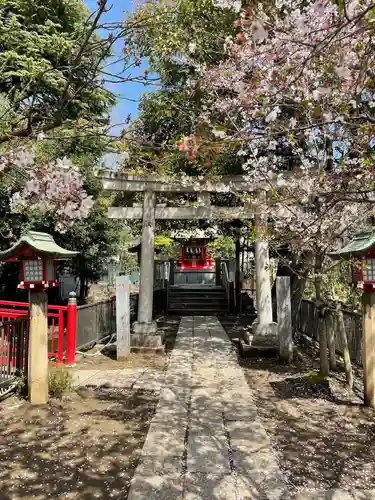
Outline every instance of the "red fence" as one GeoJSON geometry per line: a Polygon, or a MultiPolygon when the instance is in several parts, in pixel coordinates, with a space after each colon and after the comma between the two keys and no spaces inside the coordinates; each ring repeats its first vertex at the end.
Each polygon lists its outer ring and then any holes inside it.
{"type": "Polygon", "coordinates": [[[3,381],[12,377],[21,372],[27,372],[28,362],[28,345],[29,323],[28,318],[23,316],[0,324],[0,380],[3,381]]]}
{"type": "MultiPolygon", "coordinates": [[[[75,364],[76,338],[76,304],[70,304],[67,306],[48,305],[48,353],[49,359],[53,362],[71,364],[75,364]]],[[[28,317],[29,309],[29,303],[21,302],[4,301],[0,300],[0,322],[7,322],[21,318],[28,317]]]]}

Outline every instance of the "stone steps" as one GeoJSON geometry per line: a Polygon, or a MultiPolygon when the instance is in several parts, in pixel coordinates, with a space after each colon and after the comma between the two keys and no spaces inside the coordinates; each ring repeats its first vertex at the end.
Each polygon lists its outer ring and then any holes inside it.
{"type": "Polygon", "coordinates": [[[168,312],[173,314],[195,316],[193,315],[212,316],[228,314],[228,303],[225,290],[221,287],[207,287],[203,286],[197,287],[170,287],[168,291],[168,312]]]}

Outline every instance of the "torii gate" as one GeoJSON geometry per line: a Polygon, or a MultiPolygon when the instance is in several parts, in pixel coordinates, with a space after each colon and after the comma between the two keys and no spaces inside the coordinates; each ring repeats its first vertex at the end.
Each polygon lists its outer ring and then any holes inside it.
{"type": "MultiPolygon", "coordinates": [[[[109,217],[116,219],[143,219],[142,229],[140,275],[139,297],[137,321],[133,325],[133,340],[135,345],[147,347],[160,347],[162,342],[161,336],[157,333],[157,324],[152,320],[153,304],[153,276],[155,223],[156,219],[169,219],[203,220],[224,219],[254,219],[256,228],[265,228],[267,215],[242,207],[218,207],[210,204],[210,193],[227,192],[241,192],[245,193],[254,192],[259,196],[271,187],[269,183],[251,184],[241,176],[223,176],[219,182],[215,183],[205,180],[197,180],[188,184],[174,182],[168,183],[151,176],[145,176],[124,175],[111,171],[105,171],[102,176],[104,190],[122,192],[144,192],[143,207],[109,207],[108,212],[109,217]],[[178,193],[197,193],[197,199],[201,206],[177,207],[168,207],[156,204],[156,194],[161,192],[178,193]]],[[[256,293],[258,316],[252,327],[253,331],[253,343],[272,345],[277,346],[277,325],[273,322],[272,307],[268,241],[263,237],[255,241],[256,293]]]]}

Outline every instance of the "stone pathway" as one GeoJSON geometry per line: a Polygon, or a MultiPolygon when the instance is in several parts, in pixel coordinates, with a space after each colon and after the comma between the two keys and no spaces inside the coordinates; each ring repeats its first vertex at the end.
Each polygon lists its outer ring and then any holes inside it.
{"type": "Polygon", "coordinates": [[[188,317],[182,318],[174,350],[172,353],[159,403],[142,451],[142,457],[132,482],[128,500],[155,499],[166,499],[205,500],[274,499],[289,498],[285,482],[280,472],[266,432],[257,418],[256,409],[233,347],[219,321],[214,317],[188,317]]]}

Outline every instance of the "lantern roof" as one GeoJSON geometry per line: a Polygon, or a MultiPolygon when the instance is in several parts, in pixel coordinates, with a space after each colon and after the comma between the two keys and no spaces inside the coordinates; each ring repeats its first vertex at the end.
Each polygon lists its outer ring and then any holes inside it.
{"type": "MultiPolygon", "coordinates": [[[[142,243],[142,238],[143,237],[139,236],[138,237],[131,241],[126,247],[127,251],[131,253],[136,253],[140,252],[142,243]]],[[[155,254],[157,254],[161,252],[162,251],[158,248],[155,248],[155,254]]]]}
{"type": "Polygon", "coordinates": [[[375,231],[367,232],[360,233],[353,238],[349,243],[341,249],[327,254],[332,258],[338,260],[347,260],[353,257],[364,255],[368,253],[375,245],[375,231]]]}
{"type": "Polygon", "coordinates": [[[54,240],[52,236],[46,233],[31,231],[20,237],[18,241],[13,246],[6,250],[0,252],[0,259],[5,259],[17,256],[22,248],[26,246],[30,247],[36,253],[42,256],[47,256],[57,260],[69,259],[78,255],[79,252],[67,250],[59,246],[54,240]]]}

